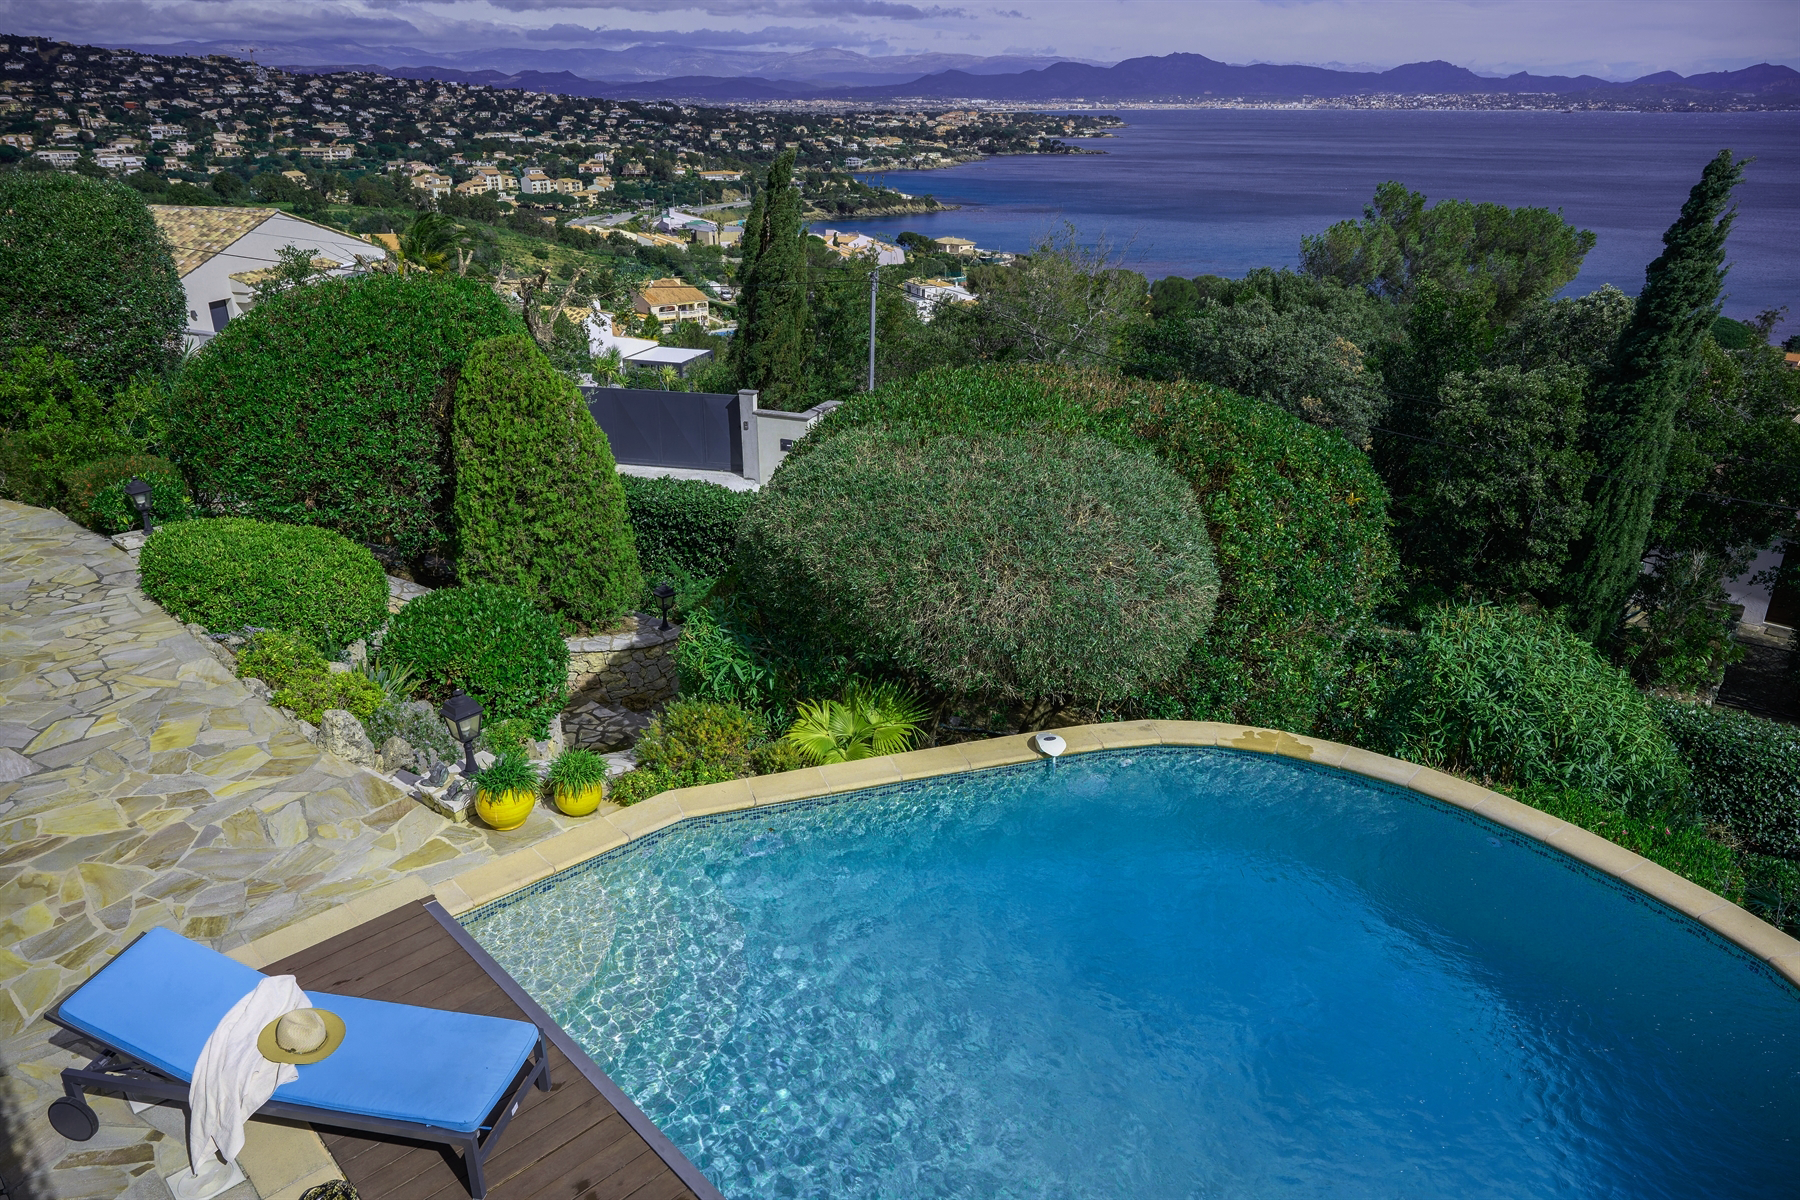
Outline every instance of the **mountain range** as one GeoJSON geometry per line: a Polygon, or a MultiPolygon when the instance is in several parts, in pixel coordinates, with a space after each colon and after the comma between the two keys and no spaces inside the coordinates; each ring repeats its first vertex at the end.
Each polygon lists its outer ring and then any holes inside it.
{"type": "Polygon", "coordinates": [[[208,41],[131,47],[142,51],[243,56],[306,73],[352,70],[611,99],[686,99],[720,102],[796,99],[856,101],[937,100],[1150,102],[1231,98],[1332,98],[1374,94],[1443,95],[1543,93],[1634,101],[1700,96],[1715,101],[1737,95],[1761,101],[1800,102],[1800,71],[1766,63],[1734,71],[1681,75],[1669,70],[1622,82],[1593,76],[1484,75],[1442,60],[1412,63],[1381,71],[1261,63],[1229,64],[1191,53],[1135,58],[1112,64],[1041,57],[928,54],[873,57],[833,48],[781,53],[650,44],[625,50],[501,48],[437,54],[406,47],[372,47],[351,41],[313,40],[256,45],[208,41]]]}

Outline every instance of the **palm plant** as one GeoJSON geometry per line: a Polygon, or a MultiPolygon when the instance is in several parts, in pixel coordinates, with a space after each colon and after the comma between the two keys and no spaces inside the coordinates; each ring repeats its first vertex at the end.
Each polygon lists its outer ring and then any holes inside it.
{"type": "Polygon", "coordinates": [[[409,264],[431,272],[443,272],[449,267],[449,256],[454,244],[457,228],[451,218],[439,213],[423,213],[399,236],[397,260],[402,270],[409,264]]]}
{"type": "Polygon", "coordinates": [[[799,703],[799,717],[784,736],[812,765],[846,762],[905,751],[914,746],[930,711],[915,695],[890,683],[856,683],[846,690],[841,699],[799,703]]]}

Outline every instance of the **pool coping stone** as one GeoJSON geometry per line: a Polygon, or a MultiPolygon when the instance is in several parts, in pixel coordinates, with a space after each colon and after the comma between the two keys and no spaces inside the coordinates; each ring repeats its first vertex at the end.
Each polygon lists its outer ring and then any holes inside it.
{"type": "MultiPolygon", "coordinates": [[[[460,915],[683,820],[1041,759],[1029,735],[1019,734],[666,792],[631,807],[591,818],[589,823],[466,871],[430,888],[412,879],[399,882],[236,949],[232,956],[253,966],[261,966],[430,892],[451,915],[460,915]]],[[[1071,754],[1155,746],[1220,747],[1294,758],[1408,789],[1463,810],[1539,842],[1668,906],[1761,960],[1793,984],[1800,985],[1800,942],[1735,904],[1602,837],[1467,780],[1416,764],[1330,741],[1274,730],[1212,722],[1137,721],[1056,728],[1071,754]]]]}

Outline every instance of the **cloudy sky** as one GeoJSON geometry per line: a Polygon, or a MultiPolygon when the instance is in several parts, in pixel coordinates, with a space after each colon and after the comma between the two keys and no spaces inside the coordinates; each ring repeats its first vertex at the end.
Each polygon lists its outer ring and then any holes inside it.
{"type": "Polygon", "coordinates": [[[937,2],[897,0],[0,0],[0,29],[115,45],[218,40],[283,43],[337,41],[368,46],[404,46],[442,53],[502,47],[623,49],[648,42],[717,49],[800,50],[830,46],[876,56],[925,52],[1052,55],[1106,62],[1183,50],[1230,62],[1268,61],[1382,67],[1438,57],[1485,72],[1589,73],[1624,79],[1667,68],[1686,74],[1769,61],[1800,64],[1800,21],[1793,0],[1018,0],[937,2]]]}

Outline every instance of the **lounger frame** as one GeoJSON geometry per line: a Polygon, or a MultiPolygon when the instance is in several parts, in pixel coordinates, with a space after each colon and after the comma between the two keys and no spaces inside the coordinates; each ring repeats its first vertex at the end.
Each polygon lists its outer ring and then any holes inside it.
{"type": "MultiPolygon", "coordinates": [[[[540,1030],[533,1050],[487,1120],[475,1131],[461,1132],[421,1123],[347,1113],[339,1110],[272,1100],[253,1115],[289,1119],[387,1136],[445,1144],[462,1154],[471,1200],[485,1200],[484,1164],[518,1109],[527,1089],[534,1085],[547,1093],[551,1086],[546,1040],[540,1030]]],[[[83,1040],[106,1048],[85,1067],[67,1067],[62,1073],[66,1099],[92,1114],[84,1094],[87,1089],[118,1092],[129,1096],[188,1102],[190,1085],[136,1059],[97,1036],[61,1020],[55,1011],[45,1017],[83,1040]]]]}

